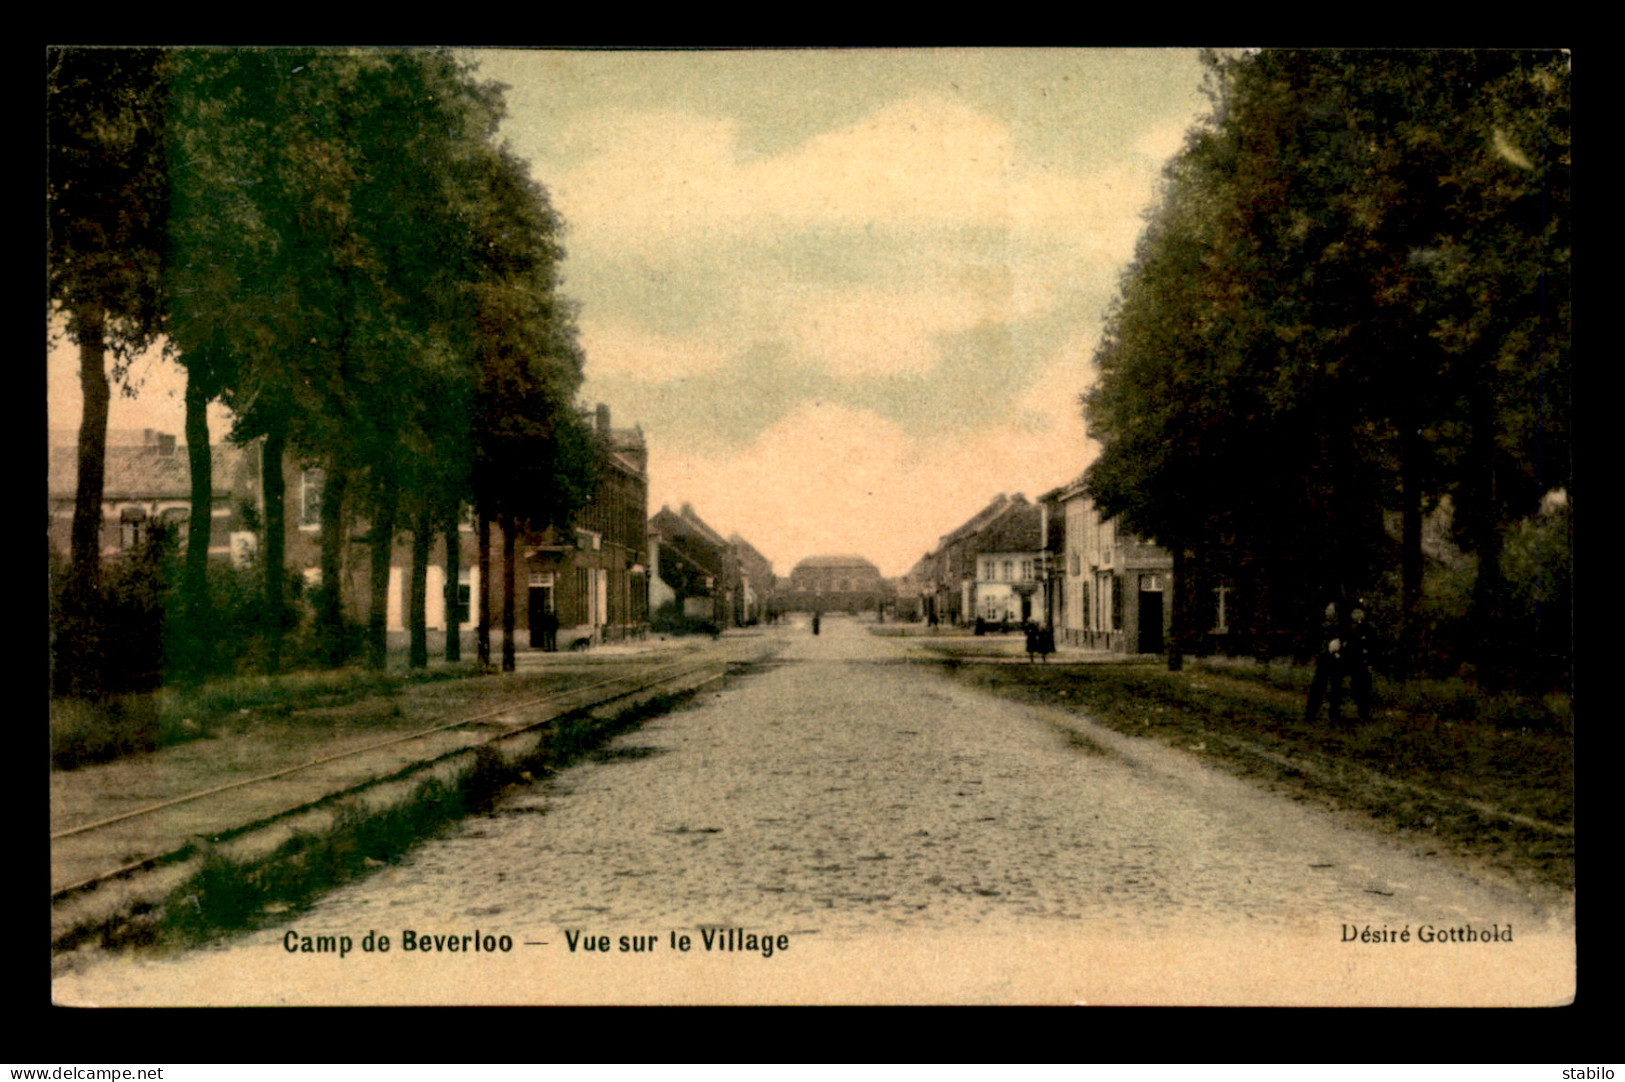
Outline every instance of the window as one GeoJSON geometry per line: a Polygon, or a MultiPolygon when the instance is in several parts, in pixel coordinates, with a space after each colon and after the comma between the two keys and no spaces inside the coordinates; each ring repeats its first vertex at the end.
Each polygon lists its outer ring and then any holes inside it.
{"type": "Polygon", "coordinates": [[[321,496],[324,480],[324,471],[318,468],[309,468],[301,471],[300,498],[298,526],[303,527],[315,527],[320,525],[321,506],[321,496]]]}
{"type": "Polygon", "coordinates": [[[1081,554],[1076,551],[1070,552],[1070,574],[1075,577],[1081,576],[1081,554]]]}
{"type": "Polygon", "coordinates": [[[189,525],[189,510],[184,508],[172,507],[159,513],[158,520],[170,537],[183,542],[187,537],[189,525]]]}
{"type": "Polygon", "coordinates": [[[1023,581],[1031,581],[1033,578],[1033,561],[1030,559],[1025,559],[1021,561],[1021,575],[1023,581]]]}
{"type": "Polygon", "coordinates": [[[125,507],[120,513],[120,540],[121,548],[127,551],[135,550],[140,544],[147,531],[147,515],[144,509],[139,507],[125,507]]]}
{"type": "Polygon", "coordinates": [[[1014,563],[1010,560],[1003,561],[1003,579],[1006,581],[1012,581],[1014,572],[1014,563]]]}

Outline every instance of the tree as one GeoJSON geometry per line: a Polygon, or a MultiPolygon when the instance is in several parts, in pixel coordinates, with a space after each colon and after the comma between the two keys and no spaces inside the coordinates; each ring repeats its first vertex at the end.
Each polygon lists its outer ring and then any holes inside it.
{"type": "Polygon", "coordinates": [[[514,540],[521,529],[568,528],[570,516],[589,500],[596,480],[598,449],[589,427],[573,407],[584,360],[576,337],[573,308],[558,292],[558,265],[564,254],[558,239],[563,227],[541,186],[531,179],[525,164],[504,148],[486,160],[484,214],[474,229],[485,242],[484,272],[466,292],[465,315],[474,373],[473,454],[469,470],[480,523],[481,608],[480,621],[480,662],[489,664],[489,525],[493,520],[503,529],[503,670],[514,669],[514,540]]]}
{"type": "Polygon", "coordinates": [[[421,466],[446,453],[456,438],[436,429],[432,451],[427,444],[451,385],[463,378],[447,341],[447,297],[456,293],[467,194],[458,187],[494,131],[501,103],[496,88],[474,84],[464,67],[443,51],[302,50],[188,51],[177,65],[187,86],[188,123],[175,165],[199,211],[182,221],[178,331],[192,376],[215,376],[199,394],[215,387],[237,414],[234,439],[264,441],[267,665],[277,668],[286,616],[282,595],[285,460],[321,466],[324,474],[322,584],[317,613],[328,660],[342,658],[344,637],[337,588],[347,518],[369,519],[372,561],[369,657],[382,665],[388,574],[402,492],[429,494],[421,466]]]}
{"type": "Polygon", "coordinates": [[[72,532],[72,584],[68,594],[79,605],[89,605],[98,590],[107,416],[111,396],[106,354],[113,354],[113,380],[122,379],[131,360],[155,341],[162,328],[163,309],[160,282],[167,197],[163,156],[163,87],[160,49],[52,48],[47,53],[47,150],[48,296],[53,312],[66,316],[66,335],[79,346],[84,412],[79,435],[79,473],[72,532]]]}
{"type": "Polygon", "coordinates": [[[1103,376],[1086,403],[1091,427],[1106,445],[1089,476],[1103,507],[1182,554],[1188,544],[1255,583],[1277,611],[1261,613],[1265,631],[1293,612],[1317,612],[1324,595],[1369,590],[1395,558],[1382,516],[1398,511],[1403,608],[1414,610],[1421,583],[1421,516],[1440,495],[1451,492],[1465,508],[1464,542],[1481,553],[1482,627],[1492,627],[1499,536],[1551,488],[1567,481],[1567,71],[1560,58],[1549,54],[1266,52],[1209,60],[1214,114],[1175,160],[1097,357],[1103,376]],[[1520,476],[1527,480],[1516,508],[1498,495],[1520,476]]]}

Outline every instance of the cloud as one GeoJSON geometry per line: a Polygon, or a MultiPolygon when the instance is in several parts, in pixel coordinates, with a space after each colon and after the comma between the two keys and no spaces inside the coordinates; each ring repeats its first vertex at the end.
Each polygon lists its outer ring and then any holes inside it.
{"type": "Polygon", "coordinates": [[[603,320],[584,318],[580,321],[580,339],[588,361],[589,375],[597,379],[627,378],[662,382],[692,377],[720,369],[728,363],[728,353],[723,343],[702,336],[678,337],[654,334],[603,320]]]}
{"type": "Polygon", "coordinates": [[[923,92],[889,104],[852,123],[774,155],[743,155],[736,124],[677,110],[634,112],[619,107],[581,115],[571,125],[566,144],[596,151],[549,179],[559,211],[574,225],[573,244],[654,250],[678,240],[714,245],[769,229],[794,231],[816,226],[873,227],[908,232],[926,227],[999,229],[1048,244],[1060,235],[1074,235],[1085,251],[1122,252],[1119,221],[1125,208],[1132,223],[1149,195],[1155,173],[1142,166],[1081,174],[1024,164],[1009,124],[953,98],[923,92]]]}
{"type": "Polygon", "coordinates": [[[965,266],[954,279],[894,285],[879,283],[834,290],[802,291],[773,301],[788,338],[804,358],[825,368],[839,380],[853,381],[901,373],[929,371],[941,363],[943,339],[986,323],[1004,323],[1021,316],[1009,267],[965,266]]]}
{"type": "Polygon", "coordinates": [[[1142,155],[1158,162],[1166,162],[1182,149],[1191,124],[1188,118],[1170,117],[1148,128],[1134,144],[1134,149],[1142,155]]]}
{"type": "Polygon", "coordinates": [[[651,507],[691,502],[702,517],[722,531],[738,530],[775,563],[776,573],[787,574],[796,561],[809,555],[857,552],[875,561],[885,575],[901,575],[928,549],[1000,493],[1023,492],[1030,500],[1076,476],[1087,463],[1087,448],[1077,407],[1077,366],[1055,364],[1019,398],[1023,408],[993,417],[977,429],[920,438],[870,409],[821,401],[803,401],[737,452],[705,452],[650,431],[651,507]]]}

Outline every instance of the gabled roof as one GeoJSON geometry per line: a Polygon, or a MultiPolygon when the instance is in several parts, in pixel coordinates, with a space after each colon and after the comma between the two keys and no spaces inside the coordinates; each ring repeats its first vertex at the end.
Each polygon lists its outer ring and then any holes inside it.
{"type": "Polygon", "coordinates": [[[608,456],[610,460],[626,472],[646,481],[647,447],[641,427],[631,428],[612,428],[609,433],[609,447],[608,456]]]}
{"type": "Polygon", "coordinates": [[[662,506],[661,510],[651,517],[649,525],[651,529],[668,537],[687,536],[695,538],[720,550],[727,549],[728,542],[696,515],[689,504],[684,503],[681,512],[674,512],[667,506],[662,506]]]}
{"type": "Polygon", "coordinates": [[[1076,478],[1044,494],[1040,499],[1046,502],[1062,501],[1082,495],[1087,495],[1086,473],[1080,473],[1076,478]]]}
{"type": "Polygon", "coordinates": [[[729,536],[729,542],[745,560],[765,567],[772,574],[772,563],[739,534],[735,532],[729,536]]]}
{"type": "Polygon", "coordinates": [[[1042,512],[1038,506],[1024,503],[1007,508],[1006,512],[984,528],[975,538],[975,547],[978,552],[1014,552],[1037,551],[1044,548],[1042,533],[1042,512]]]}
{"type": "Polygon", "coordinates": [[[974,533],[1002,509],[1009,499],[1004,494],[1000,494],[989,504],[960,526],[940,538],[940,547],[944,547],[974,533]]]}
{"type": "Polygon", "coordinates": [[[875,565],[864,557],[853,554],[843,554],[841,555],[827,555],[806,557],[797,563],[797,568],[833,568],[850,567],[878,571],[875,565]]]}
{"type": "MultiPolygon", "coordinates": [[[[105,453],[103,500],[160,499],[189,500],[191,496],[189,459],[185,447],[172,445],[167,452],[156,445],[107,446],[105,453]]],[[[211,488],[215,498],[231,495],[244,470],[253,464],[248,460],[254,449],[216,443],[212,448],[211,488]]],[[[48,470],[48,496],[52,499],[73,499],[77,493],[78,455],[77,446],[54,446],[49,449],[48,470]]]]}
{"type": "Polygon", "coordinates": [[[977,535],[1013,507],[1030,507],[1023,494],[1018,493],[1011,497],[1001,494],[963,525],[941,539],[940,549],[977,535]]]}
{"type": "Polygon", "coordinates": [[[685,502],[681,508],[680,517],[695,529],[702,537],[714,544],[721,546],[727,546],[726,539],[706,523],[694,512],[691,504],[685,502]]]}

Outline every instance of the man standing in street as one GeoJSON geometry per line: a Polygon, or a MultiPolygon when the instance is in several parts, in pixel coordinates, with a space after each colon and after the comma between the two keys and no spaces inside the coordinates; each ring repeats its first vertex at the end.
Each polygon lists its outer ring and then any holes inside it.
{"type": "Polygon", "coordinates": [[[1334,725],[1340,724],[1343,674],[1342,667],[1342,630],[1340,626],[1338,603],[1331,602],[1326,605],[1320,627],[1315,670],[1304,714],[1305,724],[1317,723],[1322,700],[1327,698],[1331,720],[1334,725]]]}
{"type": "MultiPolygon", "coordinates": [[[[1372,704],[1372,685],[1367,656],[1367,637],[1368,629],[1363,601],[1356,600],[1349,614],[1349,620],[1341,638],[1341,657],[1342,667],[1348,678],[1350,692],[1355,702],[1359,723],[1363,725],[1370,721],[1372,704]]],[[[1334,699],[1333,712],[1335,721],[1338,710],[1334,699]]]]}

